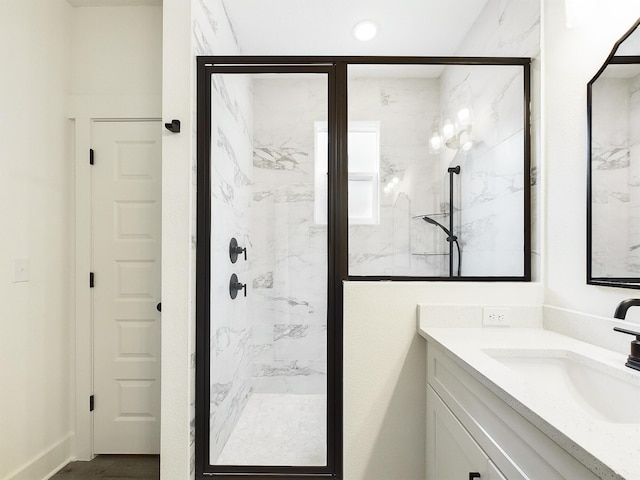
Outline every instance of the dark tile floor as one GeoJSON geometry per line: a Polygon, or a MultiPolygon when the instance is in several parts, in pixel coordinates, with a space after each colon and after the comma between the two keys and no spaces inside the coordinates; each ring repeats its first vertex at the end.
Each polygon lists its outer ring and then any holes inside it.
{"type": "Polygon", "coordinates": [[[159,480],[160,476],[159,471],[159,456],[151,455],[99,455],[89,462],[71,462],[54,475],[50,480],[159,480]]]}

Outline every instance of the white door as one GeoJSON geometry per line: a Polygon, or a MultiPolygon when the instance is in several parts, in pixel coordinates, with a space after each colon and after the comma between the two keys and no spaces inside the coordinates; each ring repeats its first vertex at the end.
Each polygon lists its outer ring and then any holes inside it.
{"type": "Polygon", "coordinates": [[[92,225],[94,286],[93,290],[94,340],[94,454],[158,454],[160,445],[160,317],[157,306],[160,301],[161,249],[161,123],[152,121],[110,122],[93,122],[92,141],[94,163],[92,167],[92,225]]]}

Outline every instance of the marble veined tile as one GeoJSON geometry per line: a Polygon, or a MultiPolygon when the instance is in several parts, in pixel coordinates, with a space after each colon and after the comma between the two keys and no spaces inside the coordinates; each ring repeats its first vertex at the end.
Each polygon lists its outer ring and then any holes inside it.
{"type": "Polygon", "coordinates": [[[278,170],[303,170],[303,166],[307,164],[304,157],[308,157],[309,153],[295,146],[279,145],[281,146],[263,145],[257,145],[254,150],[254,158],[253,163],[255,167],[263,169],[278,170]]]}
{"type": "Polygon", "coordinates": [[[285,376],[289,377],[300,376],[311,376],[319,374],[323,374],[323,372],[316,369],[310,361],[305,361],[294,360],[290,361],[276,361],[272,364],[253,364],[253,377],[270,377],[285,376]]]}
{"type": "Polygon", "coordinates": [[[307,325],[285,324],[276,324],[274,327],[274,338],[273,340],[275,360],[279,361],[316,360],[326,360],[327,356],[327,330],[326,325],[307,325]]]}

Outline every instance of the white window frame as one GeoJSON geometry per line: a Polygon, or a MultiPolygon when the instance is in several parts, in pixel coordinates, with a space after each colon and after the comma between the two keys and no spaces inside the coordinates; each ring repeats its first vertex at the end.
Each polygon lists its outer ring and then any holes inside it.
{"type": "MultiPolygon", "coordinates": [[[[349,208],[349,225],[379,225],[380,208],[380,121],[353,121],[348,123],[348,134],[350,135],[355,132],[371,133],[373,140],[373,155],[374,159],[372,163],[373,169],[365,171],[348,169],[348,181],[370,181],[373,186],[369,200],[371,207],[371,215],[355,217],[349,208]]],[[[315,187],[314,204],[314,218],[316,224],[327,225],[328,200],[327,196],[328,174],[328,123],[323,121],[315,121],[314,126],[314,183],[315,187]]],[[[350,149],[353,142],[348,142],[350,149]]]]}

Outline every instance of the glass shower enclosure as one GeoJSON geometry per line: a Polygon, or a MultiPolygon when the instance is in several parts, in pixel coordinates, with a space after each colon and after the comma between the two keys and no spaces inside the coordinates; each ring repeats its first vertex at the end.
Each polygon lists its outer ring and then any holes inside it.
{"type": "Polygon", "coordinates": [[[334,399],[339,388],[337,346],[341,319],[336,251],[328,246],[335,242],[337,227],[328,221],[327,211],[338,207],[329,201],[337,176],[328,163],[337,157],[334,141],[336,122],[329,98],[334,95],[334,66],[301,65],[221,66],[210,64],[199,71],[199,107],[208,109],[198,125],[210,135],[199,135],[199,171],[206,170],[198,186],[198,278],[207,278],[209,282],[198,282],[198,314],[210,319],[198,334],[198,351],[205,357],[202,381],[204,403],[199,417],[209,419],[208,426],[200,431],[196,447],[205,462],[200,473],[218,478],[253,478],[272,474],[330,476],[337,467],[339,412],[334,399]],[[315,125],[324,124],[325,144],[321,154],[315,150],[315,125]],[[324,218],[314,215],[316,195],[324,197],[326,205],[324,218]],[[324,164],[324,180],[320,188],[316,181],[316,166],[324,164]],[[202,260],[200,251],[206,252],[210,258],[202,260]]]}
{"type": "Polygon", "coordinates": [[[195,478],[267,478],[300,479],[342,478],[342,369],[343,281],[530,281],[531,272],[530,58],[386,57],[198,57],[197,271],[195,478]]]}

